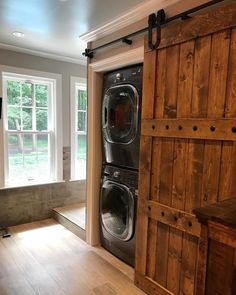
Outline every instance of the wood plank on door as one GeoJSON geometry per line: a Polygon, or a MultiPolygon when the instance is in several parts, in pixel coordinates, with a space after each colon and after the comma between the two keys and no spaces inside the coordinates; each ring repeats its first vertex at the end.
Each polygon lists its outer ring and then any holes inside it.
{"type": "MultiPolygon", "coordinates": [[[[145,69],[144,81],[150,85],[144,86],[141,140],[141,151],[139,181],[139,191],[138,230],[135,283],[149,294],[195,295],[198,251],[204,251],[204,247],[199,247],[200,229],[191,211],[197,207],[229,197],[234,193],[233,180],[236,175],[236,147],[231,128],[234,123],[236,112],[235,102],[236,96],[235,86],[236,72],[235,68],[236,56],[236,37],[235,28],[236,3],[230,3],[202,13],[185,22],[167,25],[164,29],[160,49],[152,51],[148,49],[146,40],[144,65],[145,69]],[[201,130],[201,136],[194,138],[188,130],[182,138],[178,128],[189,127],[195,120],[201,130]],[[209,124],[217,126],[216,137],[209,135],[214,132],[216,127],[209,130],[209,124]],[[228,177],[226,181],[222,180],[225,172],[228,177]],[[166,132],[160,133],[162,127],[166,128],[166,132]]],[[[198,266],[204,268],[204,260],[198,266]]],[[[204,277],[197,279],[204,281],[204,277]]]]}

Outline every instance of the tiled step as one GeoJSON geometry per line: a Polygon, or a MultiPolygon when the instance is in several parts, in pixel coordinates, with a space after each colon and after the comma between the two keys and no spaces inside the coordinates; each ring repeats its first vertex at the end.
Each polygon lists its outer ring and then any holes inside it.
{"type": "Polygon", "coordinates": [[[85,223],[86,219],[85,211],[85,203],[78,203],[80,204],[71,205],[63,207],[53,209],[52,215],[55,220],[56,220],[65,227],[83,240],[85,241],[86,239],[85,223]]]}

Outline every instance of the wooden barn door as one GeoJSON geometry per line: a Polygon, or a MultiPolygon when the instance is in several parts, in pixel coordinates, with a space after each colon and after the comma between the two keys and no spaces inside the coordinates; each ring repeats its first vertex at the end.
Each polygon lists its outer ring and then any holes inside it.
{"type": "Polygon", "coordinates": [[[168,26],[162,29],[162,40],[158,50],[151,51],[146,44],[144,66],[144,83],[142,111],[142,128],[139,185],[139,198],[136,251],[135,284],[149,294],[165,295],[169,294],[182,295],[203,294],[201,290],[196,290],[196,275],[199,246],[200,226],[192,212],[194,208],[236,196],[236,10],[236,2],[232,1],[226,5],[204,12],[178,24],[168,26]]]}

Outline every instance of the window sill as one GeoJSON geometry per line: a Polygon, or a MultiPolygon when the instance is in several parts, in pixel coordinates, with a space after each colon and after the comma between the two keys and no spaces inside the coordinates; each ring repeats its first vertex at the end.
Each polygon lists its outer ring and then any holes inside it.
{"type": "Polygon", "coordinates": [[[86,182],[86,179],[69,179],[69,182],[79,182],[83,183],[86,182]]]}
{"type": "Polygon", "coordinates": [[[65,183],[64,179],[59,181],[55,181],[43,182],[36,182],[38,183],[34,182],[33,184],[33,182],[28,184],[16,185],[12,185],[1,187],[0,186],[0,190],[16,189],[21,188],[27,188],[29,187],[40,186],[54,184],[61,183],[65,183]]]}

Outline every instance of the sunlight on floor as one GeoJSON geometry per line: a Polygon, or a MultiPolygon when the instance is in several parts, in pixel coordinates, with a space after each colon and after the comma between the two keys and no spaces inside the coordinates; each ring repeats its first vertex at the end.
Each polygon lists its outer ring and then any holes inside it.
{"type": "Polygon", "coordinates": [[[41,228],[26,230],[16,234],[18,238],[20,238],[21,242],[30,246],[39,246],[37,245],[53,242],[57,243],[61,240],[71,236],[73,234],[72,233],[66,230],[63,231],[63,235],[62,236],[62,231],[64,228],[60,225],[58,224],[54,224],[56,225],[45,226],[41,228]]]}

